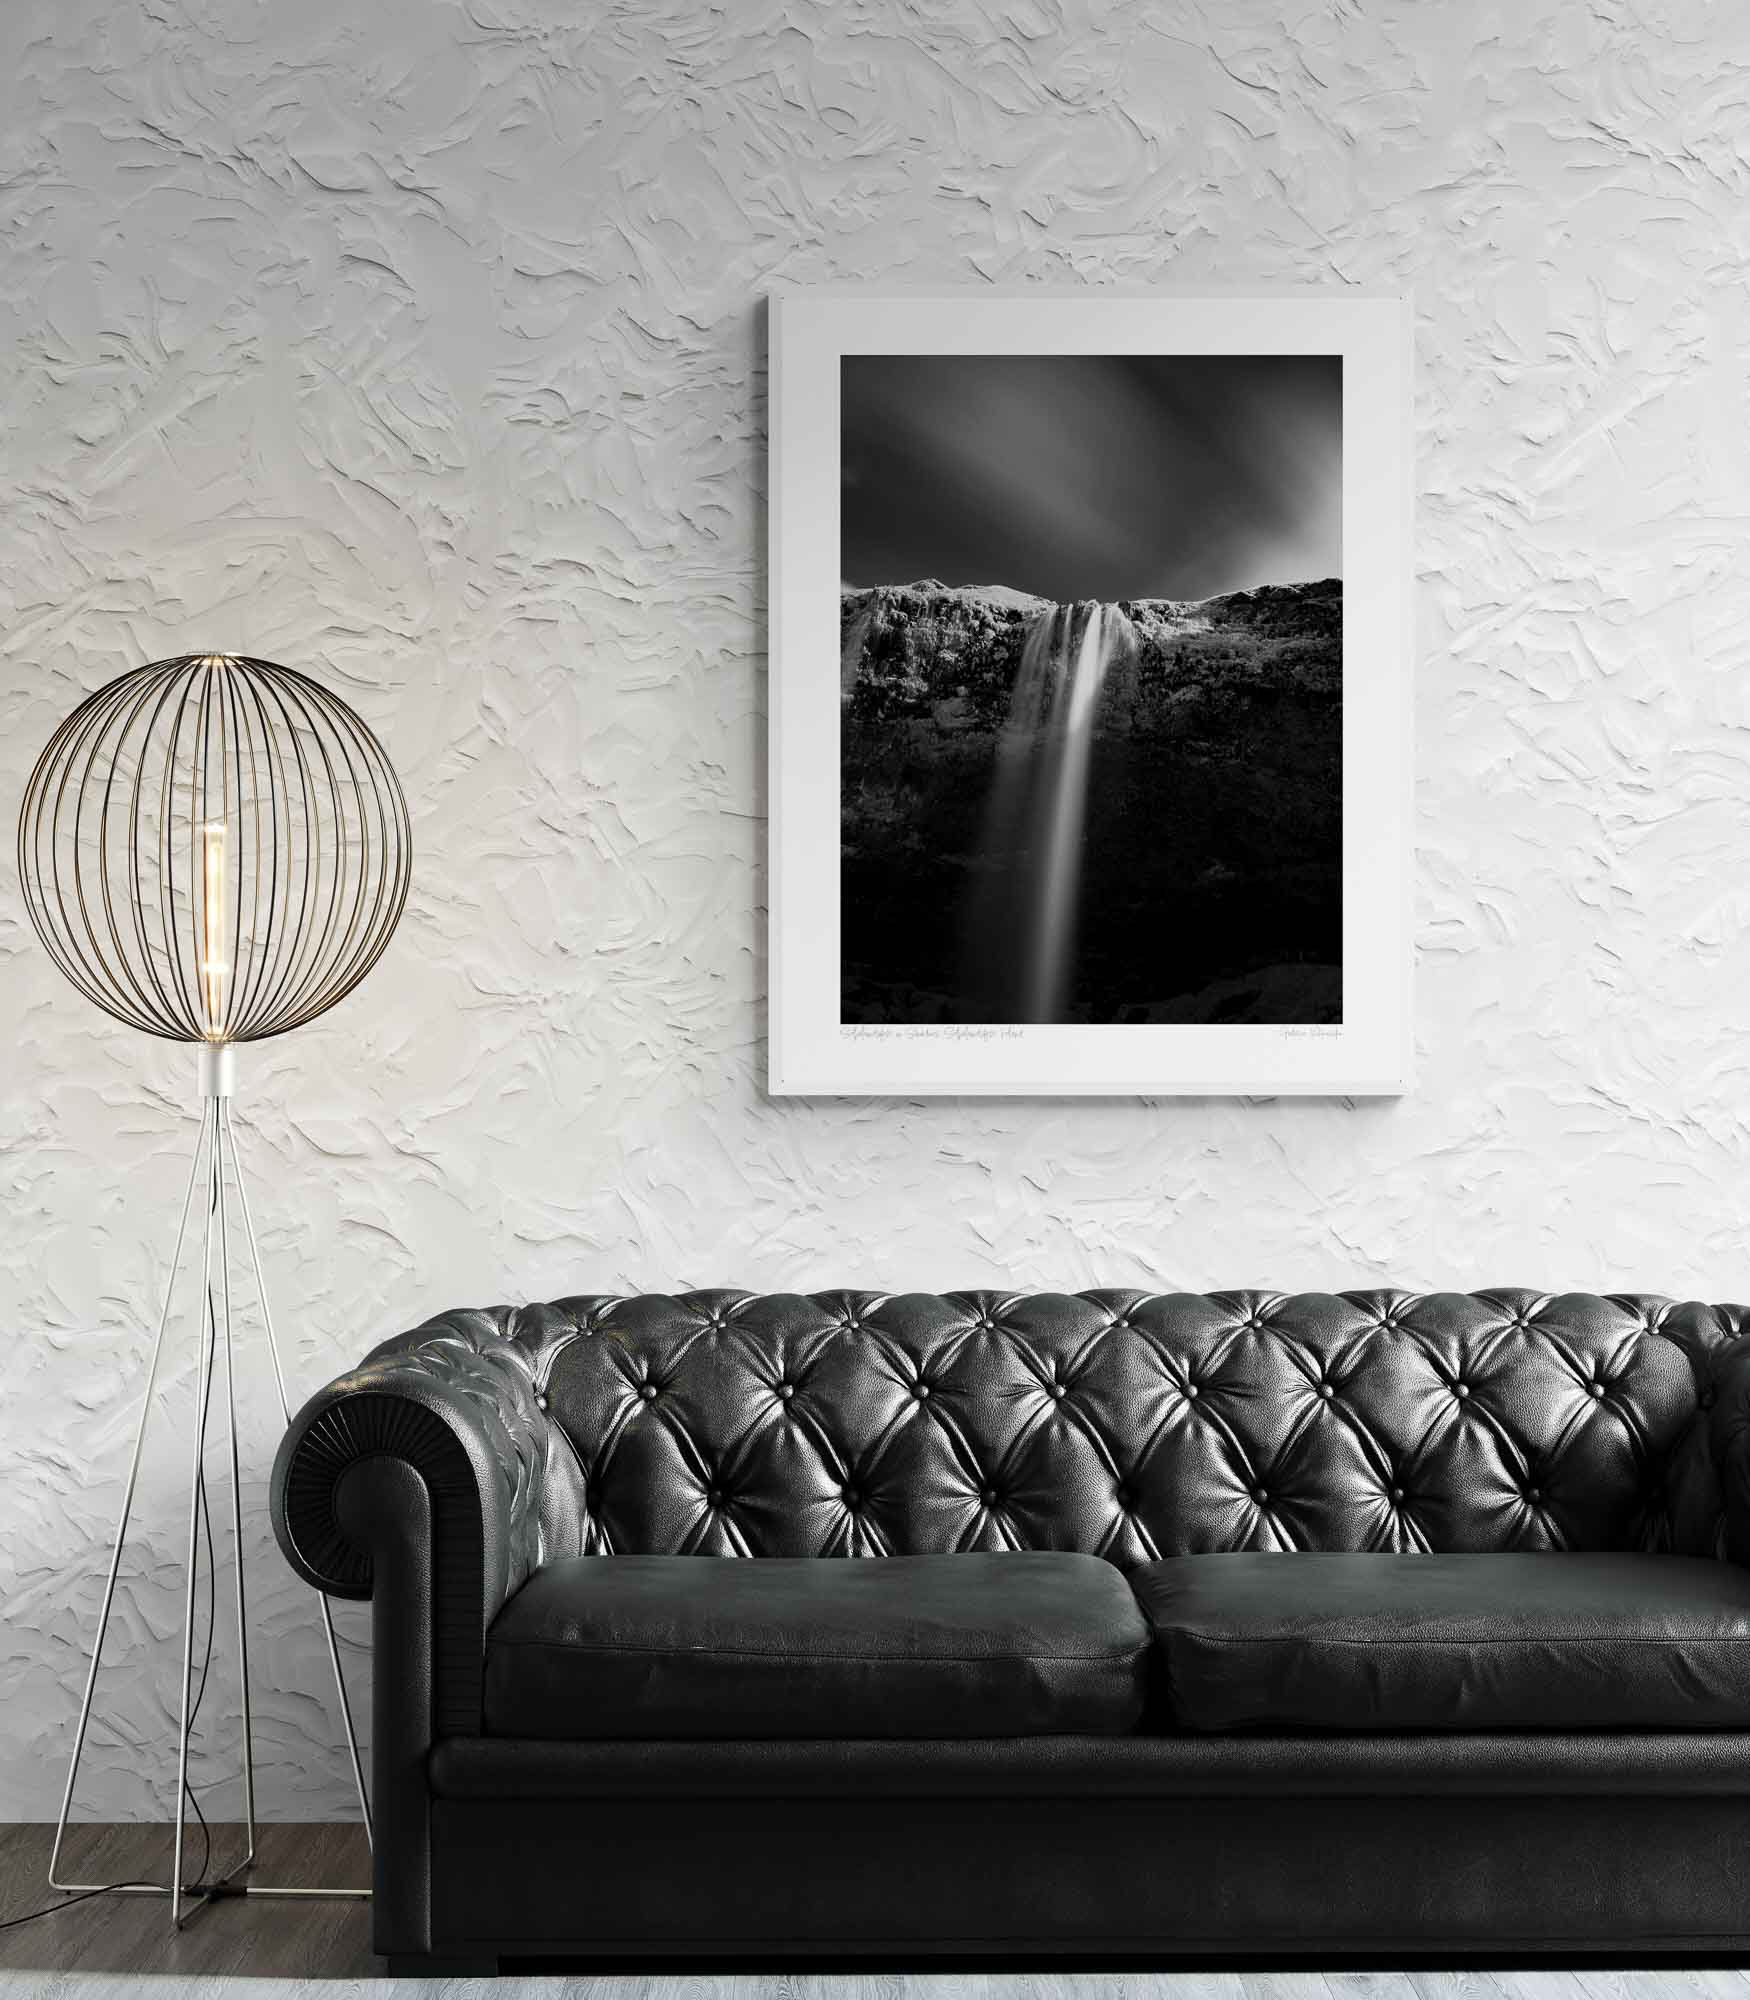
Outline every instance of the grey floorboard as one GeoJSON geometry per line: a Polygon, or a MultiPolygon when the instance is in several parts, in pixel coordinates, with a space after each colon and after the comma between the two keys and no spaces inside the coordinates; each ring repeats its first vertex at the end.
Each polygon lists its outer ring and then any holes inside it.
{"type": "MultiPolygon", "coordinates": [[[[203,2000],[271,2000],[286,1993],[290,1979],[230,1974],[200,1975],[13,1971],[0,1971],[0,1993],[7,2000],[116,2000],[121,1994],[190,1992],[203,2000]]],[[[300,1983],[353,2000],[543,2000],[600,2000],[595,1982],[578,1976],[435,1981],[325,1980],[315,1974],[300,1983]]],[[[1194,2000],[1203,1982],[1192,1974],[1132,1975],[1135,1984],[1175,2000],[1194,2000]]],[[[1622,1990],[1637,2000],[1669,2000],[1679,1986],[1663,1974],[1643,1972],[1626,1979],[1622,1990]]],[[[902,2000],[957,2000],[955,1979],[902,1981],[902,2000]]],[[[720,2000],[768,2000],[778,1980],[748,1976],[721,1988],[720,2000]]],[[[627,1975],[610,1982],[618,2000],[655,2000],[660,1979],[627,1975]]],[[[1063,1975],[1063,1986],[1090,2000],[1100,2000],[1109,1990],[1111,1975],[1063,1975]]],[[[1024,1975],[992,1979],[983,2000],[1006,2000],[1027,1990],[1024,1975]]],[[[823,1997],[829,1987],[834,2000],[857,2000],[858,1975],[832,1975],[822,1980],[823,1997]]],[[[1510,1997],[1518,1991],[1513,1974],[1496,1975],[1498,1992],[1510,1997]]]]}
{"type": "Polygon", "coordinates": [[[1241,1974],[1241,1983],[1244,2000],[1329,2000],[1329,1990],[1319,1973],[1291,1971],[1280,1972],[1264,1971],[1241,1974]]]}
{"type": "Polygon", "coordinates": [[[1573,1972],[1559,1969],[1540,1969],[1536,1970],[1498,1973],[1494,1975],[1502,1990],[1503,2000],[1590,2000],[1573,1972]]]}
{"type": "Polygon", "coordinates": [[[1418,2000],[1509,2000],[1494,1976],[1484,1971],[1468,1970],[1454,1972],[1413,1970],[1408,1975],[1418,2000]]]}
{"type": "Polygon", "coordinates": [[[1407,1972],[1328,1972],[1321,1975],[1331,2000],[1417,2000],[1416,1990],[1407,1972]]]}

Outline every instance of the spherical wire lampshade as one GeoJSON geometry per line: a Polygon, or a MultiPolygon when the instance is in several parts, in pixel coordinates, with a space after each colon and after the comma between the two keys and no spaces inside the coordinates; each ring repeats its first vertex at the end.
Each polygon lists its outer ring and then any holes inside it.
{"type": "Polygon", "coordinates": [[[18,865],[32,921],[54,961],[80,991],[119,1021],[169,1040],[225,1044],[261,1040],[306,1024],[345,997],[383,954],[401,916],[410,883],[411,833],[404,795],[380,742],[348,705],[293,668],[249,657],[208,653],[163,660],[123,674],[87,698],[58,728],[27,782],[18,828],[18,865]]]}

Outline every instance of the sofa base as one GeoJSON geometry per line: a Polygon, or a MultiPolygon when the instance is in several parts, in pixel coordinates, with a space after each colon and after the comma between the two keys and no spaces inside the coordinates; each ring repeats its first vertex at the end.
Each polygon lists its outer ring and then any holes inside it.
{"type": "Polygon", "coordinates": [[[501,1969],[498,1957],[466,1957],[394,1954],[385,1959],[386,1976],[395,1978],[496,1977],[501,1969]]]}
{"type": "Polygon", "coordinates": [[[718,1798],[592,1801],[432,1801],[434,1948],[466,1957],[946,1957],[1490,1959],[1603,1954],[1625,1961],[1750,1951],[1750,1798],[1731,1796],[1422,1796],[1270,1798],[718,1798]]]}
{"type": "Polygon", "coordinates": [[[724,1976],[755,1976],[781,1967],[791,1974],[855,1970],[923,1975],[971,1970],[994,1975],[1050,1964],[1057,1974],[1144,1972],[1542,1972],[1594,1966],[1622,1973],[1671,1969],[1741,1971],[1750,1959],[1750,1931],[1733,1938],[1675,1938],[1650,1951],[1592,1940],[1558,1940],[1480,1950],[1473,1944],[1423,1944],[1395,1952],[1327,1945],[1317,1950],[1249,1950],[1239,1944],[1182,1938],[1171,1945],[1118,1938],[1100,1950],[1027,1940],[946,1948],[927,1939],[801,1950],[778,1939],[757,1949],[745,1942],[672,1944],[634,1937],[533,1952],[526,1946],[485,1959],[396,1953],[381,1961],[383,1978],[633,1978],[665,1965],[724,1976]]]}

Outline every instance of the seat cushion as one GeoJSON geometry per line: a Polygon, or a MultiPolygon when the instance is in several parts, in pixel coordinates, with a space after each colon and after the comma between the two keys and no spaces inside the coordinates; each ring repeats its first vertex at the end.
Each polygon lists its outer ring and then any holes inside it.
{"type": "Polygon", "coordinates": [[[1122,1575],[1101,1559],[1074,1553],[968,1554],[867,1559],[644,1556],[566,1558],[543,1566],[508,1602],[487,1634],[485,1713],[488,1734],[555,1739],[987,1737],[1128,1731],[1140,1718],[1151,1648],[1150,1632],[1122,1575]]]}
{"type": "Polygon", "coordinates": [[[1163,1657],[1169,1709],[1178,1726],[1200,1732],[1283,1727],[1349,1731],[1416,1730],[1742,1728],[1750,1723],[1750,1571],[1709,1559],[1632,1554],[1245,1554],[1177,1557],[1145,1566],[1130,1577],[1163,1657]]]}

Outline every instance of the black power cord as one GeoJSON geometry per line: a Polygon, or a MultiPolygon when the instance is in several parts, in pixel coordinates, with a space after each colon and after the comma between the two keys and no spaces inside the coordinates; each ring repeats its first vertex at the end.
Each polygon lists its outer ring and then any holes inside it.
{"type": "MultiPolygon", "coordinates": [[[[191,1741],[209,1681],[213,1657],[216,1620],[216,1567],[214,1541],[205,1475],[207,1433],[216,1363],[216,1316],[210,1280],[206,1288],[206,1320],[207,1364],[205,1393],[198,1423],[196,1492],[201,1531],[205,1546],[207,1593],[205,1641],[200,1677],[188,1717],[191,1741]]],[[[204,1849],[194,1880],[185,1885],[185,1894],[215,1896],[224,1894],[229,1884],[207,1883],[204,1878],[212,1857],[211,1829],[202,1810],[196,1786],[184,1776],[184,1792],[200,1826],[204,1849]]],[[[65,1895],[62,1900],[0,1922],[0,1933],[52,1915],[86,1901],[121,1892],[126,1884],[112,1883],[65,1895]]]]}

